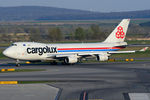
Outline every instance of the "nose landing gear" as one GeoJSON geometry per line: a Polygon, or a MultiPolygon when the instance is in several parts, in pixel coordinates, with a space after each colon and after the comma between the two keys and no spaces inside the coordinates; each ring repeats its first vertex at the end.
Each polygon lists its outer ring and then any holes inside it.
{"type": "Polygon", "coordinates": [[[16,67],[19,67],[20,66],[20,62],[18,58],[16,61],[16,67]]]}

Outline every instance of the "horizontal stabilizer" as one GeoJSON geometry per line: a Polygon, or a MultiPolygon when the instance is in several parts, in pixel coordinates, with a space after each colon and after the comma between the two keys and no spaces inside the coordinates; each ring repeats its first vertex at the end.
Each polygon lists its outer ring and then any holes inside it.
{"type": "Polygon", "coordinates": [[[145,47],[140,50],[138,51],[145,51],[150,47],[145,47]]]}

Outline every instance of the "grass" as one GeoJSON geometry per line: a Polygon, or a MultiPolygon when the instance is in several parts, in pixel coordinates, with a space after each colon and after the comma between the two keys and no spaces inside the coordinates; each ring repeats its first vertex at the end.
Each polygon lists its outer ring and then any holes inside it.
{"type": "Polygon", "coordinates": [[[150,40],[129,40],[125,42],[129,43],[127,44],[150,44],[150,40]]]}
{"type": "Polygon", "coordinates": [[[150,61],[150,59],[142,60],[135,59],[131,57],[131,58],[126,57],[128,58],[116,59],[111,57],[111,58],[113,61],[110,60],[106,61],[97,61],[96,59],[94,60],[90,60],[82,61],[82,63],[105,63],[118,62],[132,62],[137,61],[135,62],[146,61],[150,61]],[[126,61],[126,59],[129,59],[129,60],[130,61],[126,61]],[[131,59],[133,59],[133,61],[130,60],[131,59]]]}
{"type": "MultiPolygon", "coordinates": [[[[61,41],[49,42],[45,42],[46,43],[90,43],[99,42],[103,42],[99,40],[87,40],[81,41],[75,40],[71,41],[73,40],[65,40],[67,41],[63,40],[65,41],[61,41]]],[[[125,42],[129,43],[127,44],[150,44],[150,40],[129,40],[125,42]]],[[[0,47],[7,47],[11,45],[11,43],[0,43],[0,47]]],[[[43,42],[43,43],[44,43],[44,42],[43,42]]]]}
{"type": "Polygon", "coordinates": [[[138,50],[142,49],[143,48],[145,47],[128,47],[124,49],[122,49],[123,51],[132,50],[136,50],[138,51],[134,53],[129,53],[125,54],[127,53],[119,54],[112,54],[111,57],[114,58],[139,58],[150,57],[150,47],[147,51],[143,52],[139,52],[138,50]]]}
{"type": "Polygon", "coordinates": [[[144,52],[140,52],[128,54],[114,54],[110,57],[113,58],[141,58],[150,57],[150,51],[146,51],[144,52]]]}
{"type": "Polygon", "coordinates": [[[17,83],[22,84],[35,84],[38,83],[36,84],[41,83],[54,83],[58,81],[54,80],[51,80],[53,81],[20,81],[17,83]]]}
{"type": "Polygon", "coordinates": [[[5,49],[0,49],[0,59],[9,59],[7,57],[2,54],[2,53],[4,50],[5,49]]]}
{"type": "MultiPolygon", "coordinates": [[[[41,71],[45,71],[47,69],[15,69],[15,71],[9,71],[11,72],[28,72],[41,71]]],[[[8,71],[4,71],[6,72],[0,72],[1,73],[7,73],[8,71]]]]}
{"type": "Polygon", "coordinates": [[[6,47],[10,46],[11,43],[0,43],[0,47],[6,47]]]}
{"type": "Polygon", "coordinates": [[[40,71],[46,71],[46,69],[16,69],[15,72],[27,72],[40,71]]]}

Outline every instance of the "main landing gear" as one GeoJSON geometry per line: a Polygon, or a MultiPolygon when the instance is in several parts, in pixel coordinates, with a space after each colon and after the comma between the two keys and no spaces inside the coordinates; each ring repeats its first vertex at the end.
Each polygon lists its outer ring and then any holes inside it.
{"type": "Polygon", "coordinates": [[[20,62],[18,58],[16,61],[16,67],[19,67],[20,66],[20,62]]]}
{"type": "Polygon", "coordinates": [[[59,64],[55,61],[53,61],[49,64],[54,65],[56,65],[59,64]]]}

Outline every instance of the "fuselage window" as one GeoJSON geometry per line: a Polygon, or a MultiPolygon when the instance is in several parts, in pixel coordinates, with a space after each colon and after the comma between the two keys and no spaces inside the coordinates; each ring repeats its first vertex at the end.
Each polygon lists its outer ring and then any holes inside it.
{"type": "Polygon", "coordinates": [[[17,46],[17,44],[13,44],[10,46],[17,46]]]}

